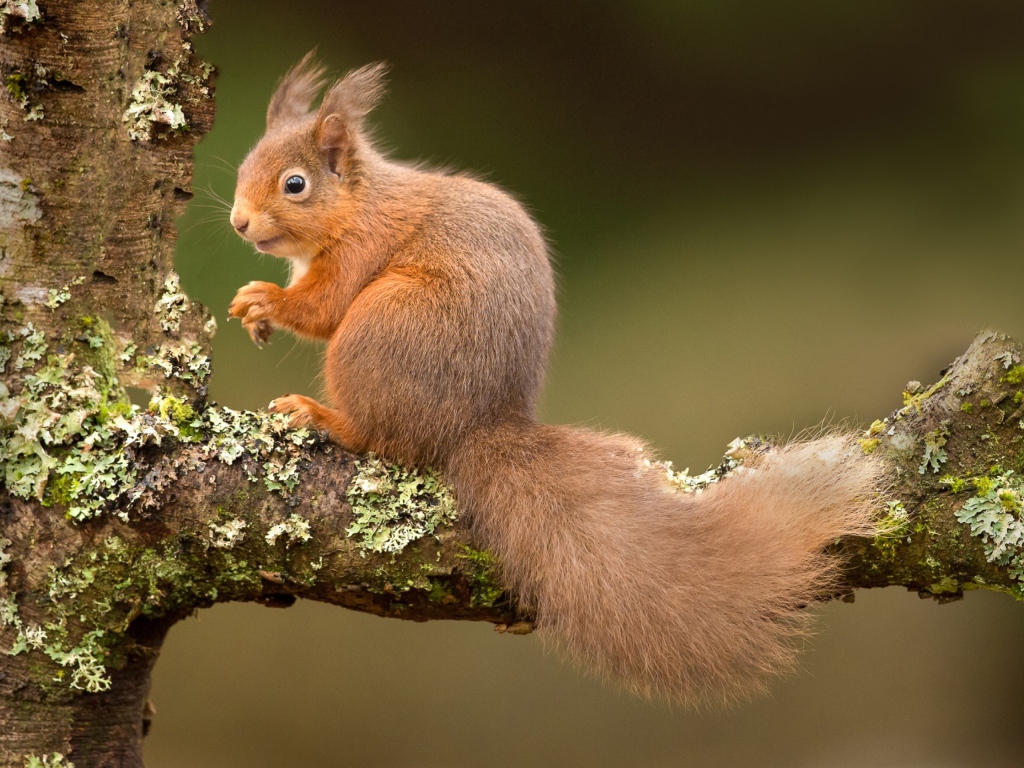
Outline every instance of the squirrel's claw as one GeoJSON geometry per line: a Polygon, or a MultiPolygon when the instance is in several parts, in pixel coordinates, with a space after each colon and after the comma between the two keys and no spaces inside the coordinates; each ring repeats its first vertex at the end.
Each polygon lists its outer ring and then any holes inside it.
{"type": "Polygon", "coordinates": [[[243,319],[243,326],[248,332],[253,342],[259,347],[264,343],[268,341],[273,332],[273,327],[268,320],[262,320],[250,321],[247,319],[243,319]]]}
{"type": "Polygon", "coordinates": [[[272,400],[268,407],[268,413],[285,414],[289,416],[289,425],[294,428],[317,425],[315,415],[319,404],[310,398],[300,395],[286,395],[272,400]]]}
{"type": "Polygon", "coordinates": [[[240,289],[229,306],[229,316],[239,318],[255,344],[260,346],[269,339],[274,330],[270,318],[275,304],[283,290],[275,285],[255,280],[240,289]]]}

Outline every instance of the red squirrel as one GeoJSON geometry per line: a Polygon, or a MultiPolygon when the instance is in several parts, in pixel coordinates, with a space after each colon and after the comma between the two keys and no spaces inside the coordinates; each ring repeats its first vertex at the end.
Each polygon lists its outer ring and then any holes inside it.
{"type": "Polygon", "coordinates": [[[289,286],[254,281],[240,289],[229,308],[259,344],[277,327],[327,343],[324,368],[329,406],[296,394],[275,399],[270,410],[291,415],[292,424],[320,428],[352,452],[372,452],[405,465],[438,467],[451,488],[476,540],[498,558],[504,583],[525,610],[535,613],[538,629],[583,665],[644,694],[690,705],[730,702],[763,690],[768,677],[792,667],[796,644],[809,631],[806,604],[832,589],[841,561],[825,549],[842,535],[870,534],[880,466],[847,436],[835,435],[793,444],[752,458],[737,473],[697,494],[674,493],[643,444],[631,436],[537,423],[535,409],[552,339],[557,304],[547,244],[536,223],[517,201],[494,185],[463,175],[395,162],[376,149],[363,124],[382,92],[384,67],[374,64],[351,72],[328,87],[318,110],[310,107],[324,84],[324,69],[308,55],[284,76],[268,105],[266,133],[240,166],[230,224],[259,251],[291,260],[289,286]]]}

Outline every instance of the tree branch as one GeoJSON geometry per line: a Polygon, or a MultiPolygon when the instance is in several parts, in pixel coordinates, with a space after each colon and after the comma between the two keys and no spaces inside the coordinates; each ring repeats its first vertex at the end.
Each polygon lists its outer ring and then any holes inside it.
{"type": "MultiPolygon", "coordinates": [[[[141,2],[113,9],[103,0],[52,0],[40,19],[0,8],[8,33],[0,59],[10,98],[0,103],[0,123],[8,136],[0,165],[0,284],[4,330],[0,338],[0,443],[5,485],[0,501],[0,735],[0,765],[23,765],[28,756],[63,755],[81,765],[140,765],[150,670],[169,625],[199,608],[230,599],[285,606],[300,596],[401,619],[482,619],[523,632],[530,624],[503,595],[495,562],[473,545],[440,479],[344,452],[316,435],[286,428],[281,418],[221,408],[205,400],[212,321],[181,292],[171,268],[174,217],[191,194],[191,147],[212,122],[211,69],[193,56],[187,38],[207,23],[199,5],[141,2]],[[132,405],[129,387],[147,388],[154,396],[148,406],[132,405]]],[[[1020,519],[1024,462],[1024,370],[1018,343],[986,333],[932,387],[909,386],[904,408],[872,426],[861,446],[886,458],[891,489],[879,502],[887,533],[874,539],[841,542],[851,558],[848,588],[899,584],[946,600],[978,587],[1021,594],[1024,534],[1020,519]]]]}

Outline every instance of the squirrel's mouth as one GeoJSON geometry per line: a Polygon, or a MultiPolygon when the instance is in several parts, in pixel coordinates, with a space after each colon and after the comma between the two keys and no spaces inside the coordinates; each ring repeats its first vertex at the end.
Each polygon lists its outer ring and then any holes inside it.
{"type": "Polygon", "coordinates": [[[282,237],[280,235],[274,237],[253,242],[257,250],[264,253],[269,253],[271,248],[281,241],[282,237]]]}

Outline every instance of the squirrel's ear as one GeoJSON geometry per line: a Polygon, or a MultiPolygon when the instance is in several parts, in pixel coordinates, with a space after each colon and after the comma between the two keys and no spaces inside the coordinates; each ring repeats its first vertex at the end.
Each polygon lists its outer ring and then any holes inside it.
{"type": "Polygon", "coordinates": [[[332,113],[325,115],[318,115],[316,126],[316,136],[326,164],[331,172],[337,176],[341,176],[352,145],[350,129],[341,115],[332,113]]]}
{"type": "Polygon", "coordinates": [[[385,84],[384,77],[388,67],[382,63],[375,63],[350,72],[331,87],[324,96],[316,120],[316,136],[330,171],[340,177],[352,146],[352,139],[361,126],[362,120],[372,109],[383,95],[385,84]]]}
{"type": "Polygon", "coordinates": [[[269,103],[267,114],[267,131],[269,132],[287,123],[302,119],[309,113],[311,103],[323,85],[324,67],[315,61],[315,48],[305,55],[300,62],[290,69],[280,82],[269,103]]]}
{"type": "Polygon", "coordinates": [[[319,111],[320,120],[331,114],[340,115],[346,122],[357,126],[379,101],[385,90],[385,76],[388,68],[385,63],[377,62],[350,72],[332,86],[325,95],[319,111]]]}

